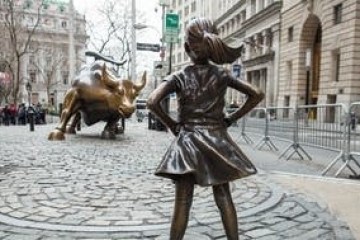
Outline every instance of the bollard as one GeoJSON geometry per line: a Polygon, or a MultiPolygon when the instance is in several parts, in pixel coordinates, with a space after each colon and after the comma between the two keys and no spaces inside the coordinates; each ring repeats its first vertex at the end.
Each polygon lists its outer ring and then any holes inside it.
{"type": "Polygon", "coordinates": [[[29,107],[28,112],[29,117],[29,121],[30,131],[34,131],[34,109],[31,107],[29,107]]]}

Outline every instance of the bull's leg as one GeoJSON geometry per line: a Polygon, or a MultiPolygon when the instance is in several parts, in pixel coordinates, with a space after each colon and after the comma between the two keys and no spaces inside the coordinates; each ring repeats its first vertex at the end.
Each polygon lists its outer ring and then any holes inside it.
{"type": "Polygon", "coordinates": [[[120,118],[118,121],[117,120],[115,124],[114,122],[115,126],[114,126],[115,128],[115,134],[120,134],[124,133],[124,123],[125,119],[124,118],[120,118]]]}
{"type": "Polygon", "coordinates": [[[76,112],[72,118],[69,122],[66,128],[66,133],[72,134],[76,134],[76,128],[77,126],[80,122],[81,118],[81,114],[80,112],[76,112]]]}
{"type": "Polygon", "coordinates": [[[118,126],[118,121],[119,119],[115,120],[109,120],[105,126],[103,131],[101,135],[102,138],[115,139],[116,137],[118,126]]]}
{"type": "Polygon", "coordinates": [[[48,137],[49,140],[64,140],[65,138],[66,126],[72,116],[78,111],[80,107],[78,99],[78,96],[75,90],[73,91],[69,91],[66,95],[64,101],[64,107],[62,113],[61,112],[60,124],[51,132],[50,133],[48,137]]]}

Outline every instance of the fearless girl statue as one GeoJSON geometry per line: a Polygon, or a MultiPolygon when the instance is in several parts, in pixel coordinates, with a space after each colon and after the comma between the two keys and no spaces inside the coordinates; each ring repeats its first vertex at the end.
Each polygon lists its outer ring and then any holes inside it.
{"type": "Polygon", "coordinates": [[[152,92],[147,103],[148,107],[176,137],[168,149],[156,171],[155,175],[172,179],[175,183],[176,193],[174,210],[170,233],[170,240],[183,239],[187,225],[193,198],[194,185],[207,186],[212,187],[216,204],[219,209],[225,230],[228,239],[234,240],[238,239],[238,228],[237,217],[228,182],[255,174],[258,171],[229,135],[227,131],[228,127],[255,107],[265,97],[262,92],[243,81],[236,80],[227,70],[214,64],[233,63],[242,53],[243,45],[237,48],[232,48],[226,45],[217,35],[216,26],[208,19],[198,18],[191,21],[187,27],[184,48],[193,63],[183,69],[168,76],[162,84],[152,92]],[[226,90],[230,87],[248,96],[245,103],[235,111],[227,116],[224,112],[226,90]],[[174,121],[162,108],[160,103],[168,94],[176,92],[178,104],[178,119],[174,121]]]}

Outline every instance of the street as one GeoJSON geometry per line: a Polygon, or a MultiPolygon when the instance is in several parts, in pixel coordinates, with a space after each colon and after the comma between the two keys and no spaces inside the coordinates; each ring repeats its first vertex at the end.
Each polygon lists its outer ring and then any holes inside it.
{"type": "MultiPolygon", "coordinates": [[[[47,135],[56,126],[52,124],[36,126],[35,132],[30,132],[28,126],[0,126],[0,239],[8,240],[23,239],[29,240],[88,239],[168,239],[174,198],[174,184],[169,180],[152,175],[155,170],[173,137],[170,133],[147,130],[147,121],[139,122],[134,118],[126,121],[125,135],[118,135],[117,140],[106,140],[99,138],[104,124],[97,124],[91,127],[85,127],[76,135],[66,135],[66,141],[47,141],[47,135]]],[[[243,149],[259,169],[259,174],[230,184],[239,219],[239,232],[241,240],[254,239],[258,240],[283,239],[327,239],[351,240],[355,239],[347,224],[331,213],[327,207],[309,197],[290,190],[272,180],[272,171],[287,171],[304,174],[318,175],[324,166],[323,162],[298,160],[278,160],[268,151],[257,151],[237,139],[243,149]]],[[[214,202],[211,188],[196,187],[190,220],[185,239],[226,239],[219,214],[214,202]]],[[[231,128],[230,132],[236,138],[238,133],[236,128],[231,128]]]]}

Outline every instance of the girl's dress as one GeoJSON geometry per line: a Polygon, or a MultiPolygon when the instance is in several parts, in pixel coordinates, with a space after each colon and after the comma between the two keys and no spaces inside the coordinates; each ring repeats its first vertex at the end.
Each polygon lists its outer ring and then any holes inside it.
{"type": "Polygon", "coordinates": [[[224,183],[251,175],[257,172],[255,167],[228,134],[224,118],[225,95],[227,87],[232,87],[234,81],[237,81],[226,71],[222,68],[209,64],[205,65],[192,65],[187,67],[182,70],[171,75],[165,80],[177,94],[178,106],[178,119],[181,127],[178,135],[170,145],[155,173],[157,175],[175,180],[188,174],[192,175],[196,184],[203,186],[215,185],[224,183]]]}

